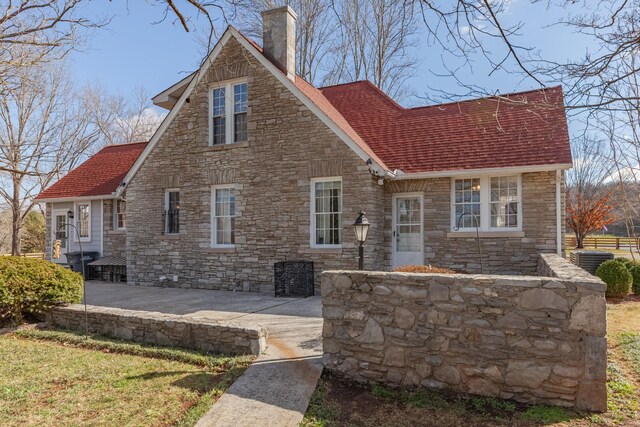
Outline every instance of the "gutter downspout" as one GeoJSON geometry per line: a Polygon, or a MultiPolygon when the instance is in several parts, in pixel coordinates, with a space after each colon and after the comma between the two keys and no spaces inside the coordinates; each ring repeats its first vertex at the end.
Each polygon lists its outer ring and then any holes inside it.
{"type": "Polygon", "coordinates": [[[561,200],[561,187],[562,171],[558,168],[556,171],[556,234],[557,254],[562,256],[562,223],[561,200]]]}

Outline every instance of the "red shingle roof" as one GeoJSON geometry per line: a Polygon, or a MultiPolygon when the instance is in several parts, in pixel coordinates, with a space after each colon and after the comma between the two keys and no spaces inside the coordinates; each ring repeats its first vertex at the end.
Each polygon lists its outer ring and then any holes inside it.
{"type": "Polygon", "coordinates": [[[92,196],[107,196],[115,192],[127,173],[138,158],[146,146],[146,142],[124,144],[107,146],[101,150],[68,174],[37,196],[36,200],[66,198],[72,198],[92,196]]]}
{"type": "MultiPolygon", "coordinates": [[[[308,98],[339,128],[373,160],[385,169],[400,170],[405,173],[421,173],[533,166],[566,166],[572,163],[562,91],[560,86],[466,101],[407,109],[401,106],[368,81],[363,81],[317,88],[297,75],[293,84],[308,98]]],[[[253,40],[231,27],[264,57],[285,73],[253,40]]]]}
{"type": "MultiPolygon", "coordinates": [[[[294,83],[297,88],[306,96],[331,120],[344,132],[365,152],[375,161],[383,167],[385,167],[384,163],[372,149],[352,127],[349,123],[328,99],[327,100],[321,91],[305,80],[297,74],[294,83]]],[[[284,75],[284,72],[276,62],[266,55],[261,47],[251,39],[238,30],[233,28],[261,54],[275,65],[284,75]]]]}
{"type": "Polygon", "coordinates": [[[399,169],[407,173],[542,165],[571,164],[571,156],[561,87],[556,87],[493,97],[432,106],[406,109],[399,105],[368,81],[319,88],[323,95],[342,115],[350,125],[385,163],[390,169],[399,169]]]}

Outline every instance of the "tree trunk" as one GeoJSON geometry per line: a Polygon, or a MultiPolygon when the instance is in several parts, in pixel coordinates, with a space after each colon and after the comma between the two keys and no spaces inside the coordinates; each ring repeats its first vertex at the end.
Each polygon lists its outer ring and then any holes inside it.
{"type": "Polygon", "coordinates": [[[580,233],[575,233],[576,239],[576,249],[583,249],[584,247],[584,236],[580,233]]]}
{"type": "Polygon", "coordinates": [[[11,255],[15,256],[19,256],[21,251],[20,246],[20,230],[22,225],[20,205],[20,191],[21,179],[14,176],[13,181],[13,193],[11,202],[12,218],[11,250],[11,255]]]}

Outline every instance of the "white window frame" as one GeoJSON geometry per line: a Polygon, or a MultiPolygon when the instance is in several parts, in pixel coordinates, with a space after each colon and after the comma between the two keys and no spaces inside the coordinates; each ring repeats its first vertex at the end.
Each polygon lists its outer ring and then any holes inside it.
{"type": "MultiPolygon", "coordinates": [[[[344,224],[342,224],[341,243],[339,244],[317,244],[315,239],[316,235],[316,214],[315,210],[316,206],[315,193],[315,184],[321,182],[328,182],[339,181],[341,184],[340,204],[344,209],[343,200],[343,194],[344,190],[343,181],[341,176],[336,176],[332,177],[326,177],[312,178],[310,181],[310,248],[342,248],[342,244],[344,241],[344,224]]],[[[342,221],[342,209],[339,213],[342,221]]]]}
{"type": "Polygon", "coordinates": [[[168,218],[165,213],[169,211],[169,194],[173,192],[178,192],[180,198],[180,188],[169,188],[165,189],[164,198],[164,208],[165,216],[164,214],[163,235],[178,235],[180,232],[180,224],[178,219],[178,233],[173,233],[168,232],[168,218]]]}
{"type": "Polygon", "coordinates": [[[451,232],[476,232],[476,227],[465,227],[455,230],[456,225],[455,200],[455,180],[470,179],[480,179],[480,224],[479,231],[484,232],[522,232],[522,174],[512,174],[473,175],[457,176],[451,178],[450,202],[451,232]],[[506,177],[511,177],[513,176],[517,177],[517,193],[518,213],[517,217],[518,227],[491,227],[491,194],[490,192],[491,178],[506,177]]]}
{"type": "MultiPolygon", "coordinates": [[[[235,123],[234,104],[234,86],[241,84],[247,84],[247,98],[249,91],[248,82],[246,78],[241,78],[237,79],[228,80],[218,84],[213,84],[209,86],[208,103],[209,101],[209,133],[208,142],[209,146],[223,145],[221,144],[213,144],[213,94],[215,89],[225,88],[225,145],[237,143],[244,143],[247,141],[242,141],[234,142],[234,127],[235,123]]],[[[249,115],[247,107],[247,124],[249,115]]]]}
{"type": "Polygon", "coordinates": [[[80,237],[80,242],[91,242],[92,215],[92,211],[91,200],[86,202],[74,202],[74,226],[77,227],[77,231],[75,230],[70,231],[73,233],[75,242],[78,242],[78,237],[80,237]],[[78,211],[78,207],[83,205],[88,206],[88,236],[84,237],[80,236],[80,228],[79,224],[80,216],[78,211]]]}
{"type": "Polygon", "coordinates": [[[126,200],[120,199],[115,199],[114,202],[113,207],[114,211],[113,218],[114,223],[113,224],[113,229],[116,230],[126,230],[126,200]],[[119,203],[124,201],[125,205],[125,209],[124,213],[121,214],[118,209],[119,203]],[[119,215],[123,215],[123,225],[121,228],[119,225],[119,215]]]}
{"type": "MultiPolygon", "coordinates": [[[[211,187],[211,247],[214,248],[235,248],[235,243],[231,244],[220,244],[216,243],[217,226],[216,221],[217,216],[215,214],[216,191],[223,189],[231,189],[235,192],[235,185],[231,184],[226,185],[215,185],[211,187]]],[[[233,218],[237,218],[235,212],[233,218]]],[[[238,196],[235,193],[234,196],[238,196]]],[[[235,227],[234,230],[235,233],[235,227]]]]}

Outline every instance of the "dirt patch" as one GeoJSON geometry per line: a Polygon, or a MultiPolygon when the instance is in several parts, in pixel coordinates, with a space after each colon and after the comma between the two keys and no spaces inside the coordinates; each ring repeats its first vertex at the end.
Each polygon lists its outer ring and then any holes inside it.
{"type": "Polygon", "coordinates": [[[640,295],[630,294],[623,298],[607,298],[607,303],[610,304],[623,304],[632,303],[630,304],[636,303],[640,303],[640,295]]]}
{"type": "MultiPolygon", "coordinates": [[[[426,390],[412,392],[395,390],[375,385],[364,385],[341,379],[329,374],[324,374],[319,388],[323,390],[323,396],[313,404],[318,414],[323,414],[321,424],[317,419],[302,425],[353,426],[456,426],[464,427],[487,426],[526,426],[541,425],[541,416],[545,421],[562,422],[576,418],[584,414],[564,409],[544,406],[535,407],[505,400],[426,390]]],[[[308,412],[306,420],[310,419],[308,412]]]]}

